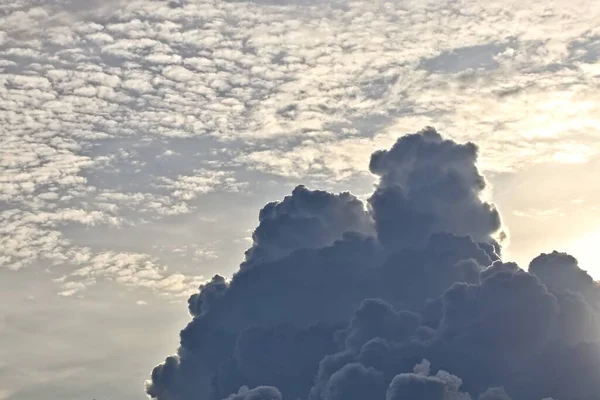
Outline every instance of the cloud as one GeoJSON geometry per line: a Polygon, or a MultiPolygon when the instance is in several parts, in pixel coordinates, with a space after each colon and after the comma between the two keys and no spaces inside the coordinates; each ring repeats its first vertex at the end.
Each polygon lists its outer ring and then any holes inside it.
{"type": "Polygon", "coordinates": [[[237,394],[233,394],[225,400],[282,400],[281,394],[276,388],[268,387],[258,387],[250,390],[246,387],[242,387],[237,394]]]}
{"type": "Polygon", "coordinates": [[[214,191],[220,188],[232,191],[237,191],[244,187],[244,184],[239,183],[229,173],[220,171],[196,171],[196,175],[184,176],[180,176],[175,179],[164,178],[164,187],[172,191],[171,196],[175,198],[189,201],[194,199],[200,195],[214,191]]]}
{"type": "Polygon", "coordinates": [[[268,262],[283,258],[298,249],[321,248],[331,245],[347,232],[356,232],[368,234],[373,232],[373,223],[362,202],[350,193],[343,193],[336,195],[322,191],[311,191],[303,186],[298,186],[293,191],[291,195],[284,198],[281,202],[269,203],[259,212],[259,225],[252,235],[253,245],[246,253],[246,259],[243,265],[268,262]]]}
{"type": "Polygon", "coordinates": [[[384,387],[382,373],[372,368],[368,368],[358,363],[356,364],[349,364],[333,374],[328,382],[324,392],[324,398],[328,400],[343,400],[341,399],[356,400],[366,397],[382,397],[384,387]]]}
{"type": "Polygon", "coordinates": [[[490,388],[480,395],[478,399],[481,400],[510,400],[510,397],[503,388],[490,388]]]}
{"type": "MultiPolygon", "coordinates": [[[[430,376],[426,373],[403,373],[395,376],[387,389],[386,400],[406,400],[410,399],[421,400],[471,400],[469,395],[458,391],[462,383],[459,378],[444,371],[439,371],[436,376],[430,376]]],[[[420,366],[415,367],[417,370],[420,366]]]]}
{"type": "MultiPolygon", "coordinates": [[[[583,0],[573,7],[536,1],[526,5],[516,1],[481,4],[473,0],[463,2],[459,13],[449,4],[355,2],[348,5],[327,1],[314,8],[309,2],[122,1],[97,2],[67,1],[44,3],[22,0],[8,6],[0,17],[0,125],[0,223],[16,235],[1,232],[0,263],[13,270],[42,261],[73,269],[68,255],[89,249],[100,254],[107,249],[92,247],[83,235],[74,240],[66,234],[81,223],[94,226],[139,225],[198,211],[197,205],[208,193],[238,191],[253,187],[248,170],[296,180],[309,175],[316,180],[335,183],[364,174],[370,152],[393,144],[398,133],[435,121],[457,140],[475,139],[485,144],[478,161],[485,171],[510,171],[541,162],[579,163],[588,161],[599,151],[591,133],[597,125],[597,31],[588,27],[599,25],[599,11],[583,0]],[[183,139],[189,140],[177,157],[161,157],[183,139]],[[31,214],[44,213],[49,221],[31,221],[31,214]]],[[[130,246],[124,252],[150,253],[130,246]]]]}
{"type": "Polygon", "coordinates": [[[273,327],[250,327],[240,333],[236,341],[233,356],[222,365],[214,384],[215,390],[223,395],[235,390],[243,385],[251,387],[259,385],[275,386],[288,397],[295,398],[303,398],[305,389],[313,383],[313,377],[307,371],[315,370],[320,362],[322,355],[335,350],[335,344],[333,338],[335,330],[328,326],[315,326],[308,329],[297,328],[291,324],[281,324],[273,327]]]}
{"type": "Polygon", "coordinates": [[[182,331],[179,352],[154,369],[146,392],[158,400],[223,399],[253,393],[246,388],[257,387],[255,394],[314,400],[365,399],[511,400],[553,398],[586,398],[599,389],[592,375],[600,361],[595,350],[599,328],[595,306],[596,285],[571,256],[559,253],[543,254],[531,262],[530,273],[500,259],[501,245],[493,238],[501,227],[499,213],[492,204],[482,200],[486,182],[476,166],[477,147],[471,143],[461,144],[446,138],[431,128],[400,138],[390,149],[372,153],[371,170],[380,177],[366,209],[352,195],[311,191],[301,185],[282,201],[264,206],[252,246],[238,272],[229,280],[217,275],[188,300],[192,321],[182,331]],[[389,190],[394,196],[380,200],[389,190]]]}
{"type": "Polygon", "coordinates": [[[477,241],[488,241],[501,227],[500,215],[493,205],[481,200],[481,196],[486,186],[485,179],[477,172],[477,147],[471,143],[460,145],[450,140],[445,140],[432,128],[426,128],[418,134],[404,136],[388,151],[384,150],[373,153],[370,163],[370,171],[381,178],[377,189],[369,199],[379,238],[383,245],[395,248],[406,244],[415,245],[421,244],[434,232],[445,232],[461,235],[469,235],[477,241]]]}
{"type": "MultiPolygon", "coordinates": [[[[197,230],[198,214],[211,212],[209,204],[228,191],[266,193],[263,179],[305,181],[310,187],[349,185],[349,179],[366,176],[370,153],[388,147],[380,177],[392,177],[398,169],[417,176],[431,172],[438,181],[425,186],[422,180],[379,185],[367,211],[352,196],[305,189],[309,204],[322,196],[327,204],[310,210],[297,192],[260,220],[245,263],[260,267],[229,280],[215,278],[189,304],[196,321],[184,333],[180,357],[167,390],[182,384],[177,396],[186,396],[188,372],[207,367],[206,376],[233,380],[235,368],[215,372],[222,360],[229,360],[237,337],[252,324],[270,328],[287,322],[304,331],[320,320],[344,330],[365,299],[383,299],[396,311],[385,314],[392,320],[403,311],[418,314],[422,324],[415,335],[424,341],[437,329],[444,314],[442,295],[455,281],[480,286],[482,277],[516,270],[499,264],[480,276],[480,271],[497,260],[500,220],[471,166],[457,163],[463,156],[474,164],[469,145],[448,146],[457,159],[447,161],[452,170],[431,171],[418,162],[411,168],[398,164],[392,148],[399,134],[435,123],[459,143],[475,140],[483,146],[477,157],[478,171],[496,172],[517,171],[548,162],[585,163],[600,151],[594,134],[598,124],[598,8],[589,1],[462,1],[458,10],[453,2],[357,2],[255,1],[51,1],[18,0],[4,6],[0,21],[0,267],[9,269],[50,268],[57,292],[76,296],[103,278],[168,296],[186,296],[204,280],[197,268],[187,270],[150,247],[160,239],[159,249],[169,249],[167,225],[186,217],[188,231],[197,230]],[[446,186],[460,188],[452,200],[446,186]],[[216,327],[207,338],[195,334],[216,327]],[[282,303],[270,310],[270,297],[282,303]],[[211,339],[221,344],[210,350],[211,339]]],[[[595,337],[595,291],[571,265],[558,273],[548,266],[534,272],[557,300],[559,337],[570,345],[595,337]]],[[[190,233],[184,258],[213,259],[212,246],[190,233]]],[[[357,348],[371,333],[358,327],[350,348],[357,348]]],[[[382,323],[378,334],[395,336],[394,323],[382,323]]],[[[412,155],[422,161],[434,155],[418,149],[412,155]]],[[[471,377],[461,376],[468,391],[471,377]]],[[[233,216],[238,206],[224,206],[233,216]]]]}
{"type": "Polygon", "coordinates": [[[547,286],[556,291],[568,291],[574,293],[578,293],[584,296],[587,303],[596,308],[600,307],[600,288],[598,285],[587,272],[579,268],[577,260],[571,255],[555,251],[549,254],[543,253],[532,260],[529,266],[529,272],[537,277],[547,286]]]}

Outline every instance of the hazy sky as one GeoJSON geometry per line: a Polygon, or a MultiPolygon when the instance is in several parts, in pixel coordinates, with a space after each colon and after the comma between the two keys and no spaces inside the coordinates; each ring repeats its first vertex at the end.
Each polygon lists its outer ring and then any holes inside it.
{"type": "Polygon", "coordinates": [[[499,0],[312,1],[292,0],[221,1],[187,0],[160,1],[8,0],[0,2],[0,399],[145,399],[143,384],[153,366],[177,348],[177,333],[189,318],[184,304],[188,296],[216,272],[229,276],[238,268],[263,204],[284,197],[297,184],[334,191],[349,190],[363,199],[376,181],[368,169],[370,153],[428,125],[459,142],[474,141],[480,148],[479,167],[491,184],[486,198],[497,204],[511,237],[504,256],[525,265],[541,251],[569,250],[594,277],[600,278],[600,264],[593,264],[600,233],[600,10],[592,0],[499,0]]]}

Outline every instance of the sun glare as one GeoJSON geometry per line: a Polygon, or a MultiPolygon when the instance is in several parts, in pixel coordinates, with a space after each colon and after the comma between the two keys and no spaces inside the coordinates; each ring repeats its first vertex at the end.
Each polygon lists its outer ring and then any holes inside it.
{"type": "Polygon", "coordinates": [[[600,280],[600,263],[598,260],[597,248],[600,244],[600,228],[577,239],[567,246],[566,252],[577,258],[580,267],[588,272],[595,280],[600,280]]]}

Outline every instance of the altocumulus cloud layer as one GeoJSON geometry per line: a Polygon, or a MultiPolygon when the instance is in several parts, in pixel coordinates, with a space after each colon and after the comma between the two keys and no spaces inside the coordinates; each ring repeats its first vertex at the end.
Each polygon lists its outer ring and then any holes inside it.
{"type": "Polygon", "coordinates": [[[599,399],[600,344],[598,340],[599,287],[570,255],[555,252],[534,258],[528,272],[501,259],[501,244],[506,237],[497,208],[483,199],[487,183],[476,167],[477,147],[471,143],[461,144],[445,138],[431,127],[419,132],[401,137],[389,150],[373,152],[369,168],[380,180],[365,205],[349,193],[335,194],[298,187],[282,201],[264,206],[244,263],[230,281],[217,275],[188,300],[192,321],[182,331],[179,351],[153,370],[146,393],[159,400],[223,399],[252,400],[306,399],[311,400],[464,400],[599,399]]]}
{"type": "MultiPolygon", "coordinates": [[[[62,295],[74,295],[104,278],[174,296],[187,296],[202,280],[194,269],[166,269],[187,262],[226,257],[223,244],[179,237],[154,249],[144,235],[149,230],[160,230],[172,220],[207,213],[200,203],[232,192],[265,191],[264,175],[287,179],[315,179],[342,185],[346,179],[362,176],[368,155],[375,149],[389,146],[399,133],[435,122],[456,139],[482,141],[481,167],[490,172],[517,171],[542,162],[576,163],[591,160],[600,150],[593,133],[599,124],[600,10],[591,0],[485,0],[436,1],[256,0],[248,1],[168,0],[12,0],[0,4],[0,268],[19,269],[39,264],[51,267],[62,295]],[[102,240],[119,235],[127,237],[115,245],[102,240]],[[121,233],[134,226],[135,234],[121,233]]],[[[255,258],[268,248],[260,239],[255,258]]],[[[322,234],[331,239],[338,224],[328,221],[334,231],[322,234]]]]}

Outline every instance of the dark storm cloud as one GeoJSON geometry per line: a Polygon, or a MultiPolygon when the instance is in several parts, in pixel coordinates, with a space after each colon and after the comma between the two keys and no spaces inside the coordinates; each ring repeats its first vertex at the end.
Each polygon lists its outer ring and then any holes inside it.
{"type": "Polygon", "coordinates": [[[480,175],[475,164],[477,160],[477,148],[473,143],[460,144],[444,138],[434,129],[429,127],[417,134],[404,136],[389,150],[379,150],[371,156],[370,169],[372,173],[380,176],[380,184],[369,200],[380,241],[383,245],[394,248],[407,245],[422,244],[433,232],[447,232],[459,235],[469,235],[478,241],[490,242],[492,234],[496,233],[501,227],[500,215],[493,205],[481,200],[480,196],[486,185],[484,177],[480,175]]]}
{"type": "Polygon", "coordinates": [[[221,395],[236,391],[242,384],[252,387],[259,385],[270,385],[275,386],[290,398],[301,398],[305,393],[306,387],[310,387],[313,382],[312,376],[305,371],[315,371],[324,354],[328,354],[337,351],[333,338],[336,329],[328,326],[315,326],[308,329],[302,329],[289,324],[283,324],[268,328],[263,326],[248,328],[239,335],[231,358],[223,363],[213,383],[214,390],[221,395]]]}
{"type": "Polygon", "coordinates": [[[261,386],[250,390],[246,387],[242,387],[237,394],[233,394],[225,400],[282,400],[282,396],[280,392],[276,388],[270,387],[261,386]]]}
{"type": "Polygon", "coordinates": [[[461,382],[454,376],[447,382],[437,377],[425,376],[421,374],[407,373],[403,373],[394,377],[388,388],[386,396],[386,400],[443,400],[449,397],[449,392],[456,394],[456,385],[452,385],[453,381],[461,382]]]}
{"type": "Polygon", "coordinates": [[[503,388],[499,387],[501,388],[491,388],[487,390],[480,396],[479,396],[478,400],[510,400],[510,397],[503,388]]]}
{"type": "Polygon", "coordinates": [[[324,389],[324,393],[323,398],[327,400],[358,400],[382,396],[385,390],[383,375],[382,373],[372,368],[368,368],[358,363],[354,363],[346,365],[332,375],[324,389]]]}
{"type": "Polygon", "coordinates": [[[529,272],[536,276],[547,286],[555,291],[576,293],[580,293],[590,305],[596,308],[600,307],[600,289],[598,285],[588,273],[580,268],[577,261],[574,257],[567,254],[555,251],[549,254],[542,254],[532,260],[529,266],[529,272]]]}
{"type": "Polygon", "coordinates": [[[345,232],[355,232],[372,233],[373,229],[371,219],[364,208],[363,203],[350,193],[342,193],[338,195],[318,190],[312,191],[303,186],[297,186],[290,196],[285,197],[282,202],[273,202],[266,205],[259,213],[259,225],[253,233],[253,245],[246,253],[246,259],[243,266],[272,261],[286,256],[297,249],[321,248],[331,245],[336,240],[341,238],[345,232]]]}
{"type": "Polygon", "coordinates": [[[600,344],[594,342],[598,333],[597,286],[572,257],[557,252],[534,259],[528,273],[514,264],[501,261],[497,238],[501,230],[500,215],[493,205],[480,199],[486,183],[476,168],[477,146],[453,142],[429,128],[401,138],[390,150],[373,153],[370,170],[381,178],[367,208],[348,192],[337,195],[299,187],[281,202],[268,204],[259,214],[259,224],[243,265],[230,281],[217,275],[188,300],[192,321],[182,331],[179,352],[154,369],[146,392],[159,400],[225,399],[392,400],[484,400],[599,399],[600,344]]]}

